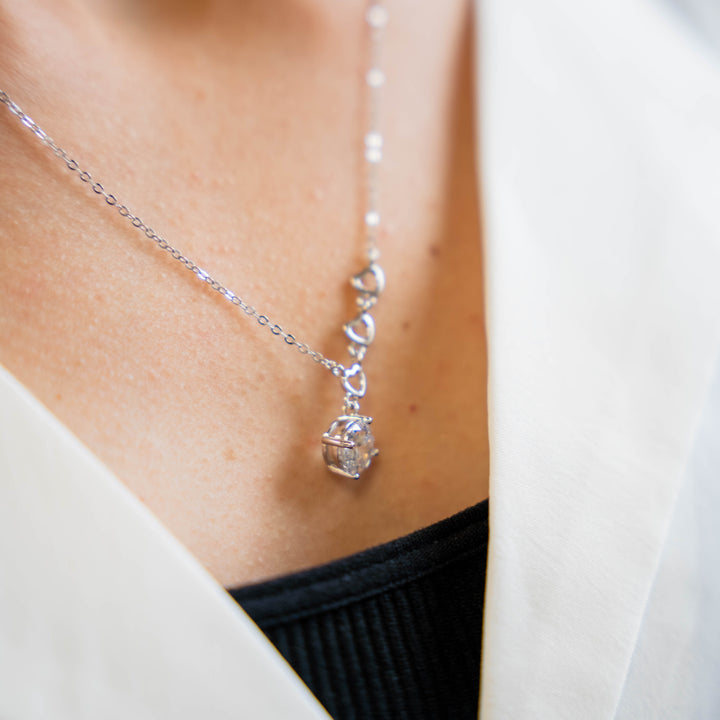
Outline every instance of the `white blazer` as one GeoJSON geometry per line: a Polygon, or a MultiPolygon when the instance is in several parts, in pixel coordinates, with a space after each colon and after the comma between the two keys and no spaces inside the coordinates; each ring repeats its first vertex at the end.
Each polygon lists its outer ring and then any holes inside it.
{"type": "MultiPolygon", "coordinates": [[[[491,539],[485,608],[481,712],[483,720],[720,718],[720,67],[717,54],[674,15],[667,0],[478,0],[476,81],[484,226],[491,466],[491,539]]],[[[194,719],[312,720],[328,716],[231,598],[123,485],[8,373],[0,373],[0,716],[3,720],[194,719]]]]}

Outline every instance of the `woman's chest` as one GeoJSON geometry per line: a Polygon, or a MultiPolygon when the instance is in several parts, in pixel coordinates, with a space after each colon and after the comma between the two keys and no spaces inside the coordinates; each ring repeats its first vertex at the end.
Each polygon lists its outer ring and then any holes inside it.
{"type": "MultiPolygon", "coordinates": [[[[460,82],[438,111],[425,116],[411,132],[388,127],[380,248],[388,285],[375,314],[378,333],[365,362],[369,388],[361,409],[371,416],[380,456],[372,469],[358,482],[328,476],[321,459],[321,435],[342,407],[342,388],[335,377],[229,304],[74,180],[13,133],[11,151],[21,169],[3,195],[9,220],[3,231],[2,362],[35,394],[226,584],[235,584],[329,560],[429,524],[487,497],[487,428],[482,260],[469,70],[469,46],[465,43],[452,68],[460,82]]],[[[348,127],[326,128],[325,146],[337,148],[309,166],[298,162],[306,155],[279,141],[284,121],[269,122],[250,151],[231,141],[225,153],[213,152],[215,133],[208,131],[209,145],[176,143],[169,155],[163,133],[139,135],[132,170],[111,187],[112,171],[126,169],[91,138],[83,152],[95,174],[140,217],[246,302],[324,355],[346,363],[344,325],[356,312],[347,279],[361,267],[360,184],[352,153],[340,152],[354,142],[348,127]]],[[[191,138],[192,114],[185,123],[169,114],[165,124],[179,137],[191,138]]]]}

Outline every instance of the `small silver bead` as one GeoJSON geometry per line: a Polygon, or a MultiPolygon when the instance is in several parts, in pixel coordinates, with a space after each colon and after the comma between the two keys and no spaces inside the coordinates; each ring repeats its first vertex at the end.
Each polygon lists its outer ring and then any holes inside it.
{"type": "Polygon", "coordinates": [[[369,86],[373,88],[379,88],[383,86],[385,82],[385,75],[383,71],[379,68],[372,68],[367,72],[366,77],[366,81],[369,86]]]}
{"type": "Polygon", "coordinates": [[[382,148],[383,144],[383,136],[378,132],[368,132],[365,137],[365,144],[367,148],[382,148]]]}
{"type": "Polygon", "coordinates": [[[370,211],[365,214],[365,222],[367,226],[372,227],[377,227],[380,222],[380,214],[376,211],[370,211]]]}
{"type": "Polygon", "coordinates": [[[366,14],[366,20],[369,26],[378,29],[383,27],[386,25],[388,18],[388,13],[386,8],[381,5],[377,4],[369,7],[366,14]]]}
{"type": "Polygon", "coordinates": [[[365,356],[367,351],[367,347],[353,342],[348,347],[348,351],[351,357],[355,358],[358,362],[362,362],[365,356]]]}

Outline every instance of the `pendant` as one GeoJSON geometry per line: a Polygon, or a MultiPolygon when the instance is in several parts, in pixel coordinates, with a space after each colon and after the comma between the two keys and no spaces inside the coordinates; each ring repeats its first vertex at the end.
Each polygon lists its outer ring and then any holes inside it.
{"type": "Polygon", "coordinates": [[[351,285],[359,293],[357,302],[360,312],[354,319],[344,325],[343,329],[349,341],[348,352],[355,362],[338,375],[345,397],[343,413],[332,422],[328,430],[322,437],[322,450],[324,461],[330,471],[345,478],[358,479],[378,454],[370,427],[373,418],[360,414],[359,402],[366,394],[367,380],[362,364],[365,354],[375,337],[375,322],[369,312],[374,306],[385,285],[385,276],[379,265],[371,261],[369,266],[351,278],[351,285]]]}
{"type": "Polygon", "coordinates": [[[330,471],[343,477],[357,479],[370,465],[372,460],[379,452],[375,447],[375,441],[369,426],[373,418],[356,414],[340,415],[331,424],[328,430],[322,437],[322,443],[323,457],[330,471]]]}

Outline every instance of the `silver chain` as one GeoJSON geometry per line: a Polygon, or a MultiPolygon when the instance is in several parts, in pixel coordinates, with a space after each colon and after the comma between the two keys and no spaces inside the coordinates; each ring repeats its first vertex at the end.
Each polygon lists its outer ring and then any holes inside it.
{"type": "Polygon", "coordinates": [[[107,191],[102,184],[94,179],[90,172],[84,169],[11,99],[6,92],[0,89],[0,100],[40,141],[44,145],[51,149],[57,157],[63,160],[68,170],[76,174],[81,181],[88,184],[94,193],[103,197],[108,205],[112,207],[135,228],[155,243],[227,300],[242,310],[248,317],[256,319],[259,325],[268,328],[272,334],[282,338],[288,346],[292,346],[329,370],[336,376],[341,376],[345,369],[343,365],[325,357],[295,337],[226,287],[193,261],[159,235],[138,216],[134,214],[113,194],[107,191]]]}
{"type": "MultiPolygon", "coordinates": [[[[326,357],[303,342],[225,286],[152,229],[137,215],[111,193],[61,147],[26,113],[14,102],[4,90],[0,89],[0,100],[14,116],[35,135],[38,140],[64,162],[67,169],[89,186],[96,195],[100,196],[135,228],[227,300],[291,347],[327,369],[335,376],[345,380],[349,370],[342,364],[326,357]]],[[[384,84],[384,74],[380,68],[382,31],[387,20],[387,12],[381,4],[376,3],[370,5],[366,13],[366,21],[370,29],[370,68],[364,79],[370,90],[369,115],[369,130],[364,139],[364,151],[367,162],[367,209],[365,216],[367,258],[371,267],[378,268],[374,263],[379,257],[377,238],[380,219],[378,204],[379,197],[377,171],[382,155],[383,139],[379,131],[380,90],[384,84]]],[[[361,286],[355,285],[362,292],[357,302],[361,309],[366,311],[371,308],[379,292],[367,293],[361,286]]],[[[351,343],[350,350],[356,364],[361,363],[364,352],[358,357],[359,343],[351,343]]]]}

